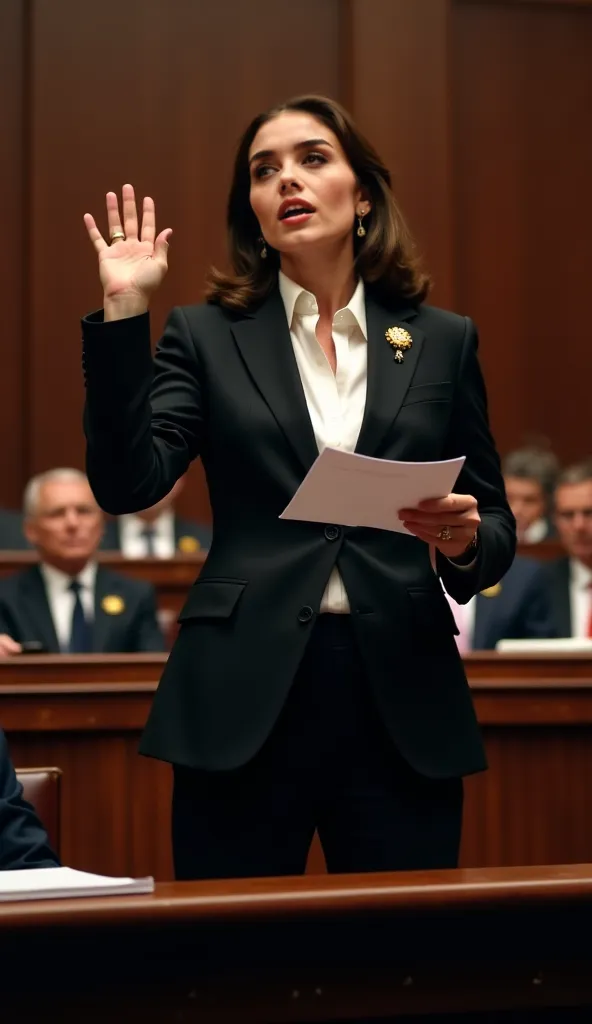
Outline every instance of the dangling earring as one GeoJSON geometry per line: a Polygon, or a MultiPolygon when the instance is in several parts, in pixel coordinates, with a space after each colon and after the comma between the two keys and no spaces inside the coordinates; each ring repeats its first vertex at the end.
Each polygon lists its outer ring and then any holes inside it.
{"type": "Polygon", "coordinates": [[[260,259],[266,259],[268,254],[266,245],[265,240],[261,235],[258,240],[262,245],[260,252],[260,259]]]}
{"type": "Polygon", "coordinates": [[[366,230],[363,224],[363,220],[364,214],[358,216],[358,224],[357,233],[358,237],[364,237],[366,234],[366,230]]]}

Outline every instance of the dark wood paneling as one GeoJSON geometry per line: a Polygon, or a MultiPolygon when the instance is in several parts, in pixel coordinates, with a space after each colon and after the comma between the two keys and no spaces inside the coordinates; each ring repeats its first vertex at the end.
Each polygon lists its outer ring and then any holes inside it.
{"type": "MultiPolygon", "coordinates": [[[[76,867],[116,874],[153,874],[160,879],[171,879],[170,819],[171,767],[139,756],[136,748],[165,659],[163,655],[25,657],[0,661],[0,719],[8,735],[13,759],[19,767],[54,764],[61,768],[64,803],[62,846],[64,861],[76,867]]],[[[540,657],[474,654],[466,662],[479,722],[483,728],[490,769],[466,780],[466,801],[461,862],[466,867],[592,862],[592,818],[588,812],[589,780],[592,775],[592,661],[582,655],[540,657]]],[[[310,873],[324,872],[324,861],[317,841],[307,864],[310,873]]]]}
{"type": "Polygon", "coordinates": [[[20,507],[25,464],[25,443],[28,413],[23,403],[24,369],[26,365],[26,345],[24,307],[24,256],[26,249],[27,212],[24,202],[24,182],[28,171],[25,158],[26,110],[26,90],[25,79],[27,68],[26,37],[26,4],[19,0],[2,0],[0,7],[0,221],[2,228],[2,241],[0,249],[1,315],[0,357],[0,506],[20,507]]]}
{"type": "Polygon", "coordinates": [[[578,458],[590,453],[589,431],[583,429],[582,414],[587,407],[591,366],[588,303],[592,225],[590,182],[592,178],[592,133],[586,130],[592,108],[592,9],[589,5],[557,4],[457,3],[453,3],[451,68],[454,121],[454,227],[457,306],[475,318],[482,337],[482,357],[488,382],[495,433],[502,450],[512,447],[528,430],[549,436],[563,458],[578,458]]]}
{"type": "Polygon", "coordinates": [[[351,99],[352,112],[393,174],[394,189],[434,281],[433,302],[448,307],[453,306],[453,231],[451,197],[452,158],[450,128],[450,96],[448,74],[448,32],[449,0],[351,0],[353,45],[351,99]]]}
{"type": "MultiPolygon", "coordinates": [[[[175,229],[170,251],[170,273],[153,306],[153,332],[157,336],[170,306],[199,300],[208,263],[225,260],[225,204],[235,146],[241,132],[258,111],[301,91],[338,94],[341,76],[340,0],[301,0],[296,13],[290,0],[222,0],[216,1],[107,0],[82,4],[77,0],[35,0],[33,21],[32,156],[35,172],[30,199],[34,234],[30,271],[30,295],[32,307],[31,394],[32,469],[58,464],[82,465],[83,453],[81,426],[82,382],[79,360],[79,316],[102,303],[95,257],[85,236],[81,216],[90,209],[103,224],[104,193],[131,180],[140,196],[151,193],[157,204],[158,224],[175,229]]],[[[209,519],[209,507],[200,473],[195,469],[179,507],[201,518],[209,519]]]]}

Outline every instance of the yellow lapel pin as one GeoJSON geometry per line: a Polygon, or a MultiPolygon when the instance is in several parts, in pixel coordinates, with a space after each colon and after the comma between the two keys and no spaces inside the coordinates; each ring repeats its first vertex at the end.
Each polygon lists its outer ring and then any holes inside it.
{"type": "Polygon", "coordinates": [[[189,554],[198,552],[200,549],[200,542],[193,536],[186,535],[179,538],[178,543],[178,549],[183,553],[189,554]]]}
{"type": "Polygon", "coordinates": [[[106,614],[111,615],[120,615],[125,609],[125,601],[118,595],[106,595],[101,602],[101,607],[106,614]]]}
{"type": "Polygon", "coordinates": [[[402,363],[404,359],[404,351],[409,350],[412,346],[413,342],[410,333],[404,328],[398,326],[394,326],[387,329],[385,333],[386,339],[393,348],[395,352],[395,360],[402,363]]]}
{"type": "Polygon", "coordinates": [[[481,591],[482,596],[489,598],[495,598],[501,593],[502,587],[501,583],[498,583],[492,586],[481,591]]]}

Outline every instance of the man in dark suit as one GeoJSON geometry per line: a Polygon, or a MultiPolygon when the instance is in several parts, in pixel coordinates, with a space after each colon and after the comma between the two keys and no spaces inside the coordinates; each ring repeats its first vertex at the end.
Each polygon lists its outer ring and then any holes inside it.
{"type": "Polygon", "coordinates": [[[54,470],[32,479],[25,493],[25,529],[27,537],[39,553],[40,563],[0,582],[0,655],[7,656],[29,650],[51,653],[128,653],[165,650],[164,640],[157,622],[154,590],[149,584],[129,579],[96,564],[95,556],[102,532],[102,518],[85,476],[77,470],[54,470]]]}
{"type": "Polygon", "coordinates": [[[127,514],[107,521],[101,546],[104,549],[121,551],[124,556],[132,558],[154,557],[161,558],[171,558],[178,554],[192,554],[209,547],[211,539],[211,528],[205,524],[201,524],[179,517],[174,508],[175,502],[183,488],[185,477],[181,477],[175,484],[167,496],[151,507],[135,514],[127,514]]]}
{"type": "Polygon", "coordinates": [[[47,835],[33,808],[23,797],[22,787],[18,781],[10,757],[4,733],[0,729],[0,870],[10,870],[57,867],[59,862],[50,847],[47,835]]]}
{"type": "Polygon", "coordinates": [[[567,553],[566,557],[544,566],[542,579],[556,620],[559,637],[592,638],[592,460],[569,467],[560,475],[554,495],[554,517],[559,537],[567,553]]]}
{"type": "Polygon", "coordinates": [[[501,581],[479,593],[467,604],[461,606],[448,597],[460,632],[457,640],[461,651],[494,649],[501,639],[533,639],[554,637],[558,634],[546,588],[541,585],[541,564],[535,560],[518,556],[501,581]]]}
{"type": "Polygon", "coordinates": [[[0,550],[11,551],[28,549],[31,547],[24,536],[22,516],[18,513],[8,510],[0,509],[0,550]]]}

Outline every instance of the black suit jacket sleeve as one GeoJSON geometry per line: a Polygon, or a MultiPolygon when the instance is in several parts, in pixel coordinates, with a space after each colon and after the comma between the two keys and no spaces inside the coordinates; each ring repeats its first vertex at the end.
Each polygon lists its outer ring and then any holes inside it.
{"type": "Polygon", "coordinates": [[[23,799],[21,786],[18,781],[12,764],[10,760],[5,736],[0,729],[0,870],[13,870],[31,868],[56,867],[59,862],[49,845],[47,835],[32,807],[23,799]]]}
{"type": "Polygon", "coordinates": [[[466,456],[466,461],[454,489],[456,493],[471,495],[477,499],[481,523],[479,530],[480,543],[475,561],[470,567],[459,567],[437,551],[437,568],[447,592],[459,603],[466,603],[478,592],[499,582],[512,563],[516,546],[515,521],[507,503],[500,462],[490,430],[485,387],[477,356],[478,336],[472,321],[467,317],[463,348],[455,390],[455,399],[446,457],[466,456]]]}
{"type": "Polygon", "coordinates": [[[104,324],[102,311],[86,318],[84,322],[83,368],[87,390],[84,423],[87,442],[87,473],[99,505],[113,515],[140,511],[151,506],[165,496],[199,453],[202,430],[202,408],[197,357],[183,311],[177,308],[170,315],[152,363],[148,314],[104,324]]]}

